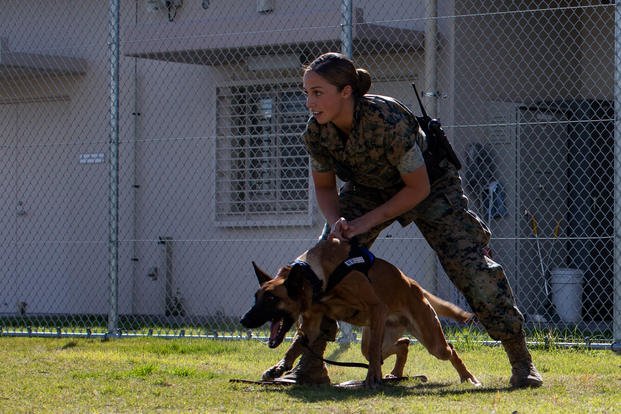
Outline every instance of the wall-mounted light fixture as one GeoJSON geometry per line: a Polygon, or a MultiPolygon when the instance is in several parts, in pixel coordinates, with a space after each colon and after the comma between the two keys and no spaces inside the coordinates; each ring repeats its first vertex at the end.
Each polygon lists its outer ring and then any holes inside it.
{"type": "Polygon", "coordinates": [[[257,12],[259,13],[266,14],[270,13],[274,10],[275,4],[274,6],[275,1],[273,0],[257,0],[257,12]]]}
{"type": "Polygon", "coordinates": [[[147,0],[146,3],[147,10],[151,12],[155,12],[161,10],[168,10],[168,17],[169,21],[173,21],[176,16],[177,9],[183,5],[183,0],[147,0]]]}

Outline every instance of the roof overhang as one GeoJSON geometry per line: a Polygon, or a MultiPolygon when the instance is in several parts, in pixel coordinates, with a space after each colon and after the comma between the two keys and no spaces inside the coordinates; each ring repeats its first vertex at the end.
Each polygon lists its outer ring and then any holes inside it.
{"type": "MultiPolygon", "coordinates": [[[[291,18],[287,25],[282,15],[275,14],[248,16],[226,19],[175,22],[170,24],[139,24],[128,30],[127,41],[122,44],[123,54],[127,56],[174,62],[215,66],[245,62],[248,57],[262,55],[296,55],[302,59],[327,51],[340,50],[341,27],[340,14],[329,11],[322,13],[318,12],[304,16],[304,20],[291,18]]],[[[424,46],[424,33],[420,31],[363,22],[361,10],[358,9],[352,27],[352,44],[354,54],[381,53],[408,53],[422,50],[424,46]]]]}
{"type": "Polygon", "coordinates": [[[86,60],[79,58],[29,53],[15,52],[9,50],[4,40],[0,39],[0,79],[18,78],[47,75],[48,76],[67,76],[82,75],[86,73],[87,68],[87,64],[86,60]]]}

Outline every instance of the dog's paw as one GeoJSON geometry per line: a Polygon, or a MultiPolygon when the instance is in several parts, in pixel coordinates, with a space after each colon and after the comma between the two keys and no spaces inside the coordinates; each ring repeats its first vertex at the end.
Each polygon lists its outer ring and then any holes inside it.
{"type": "Polygon", "coordinates": [[[379,375],[373,375],[367,376],[367,377],[364,381],[364,386],[367,388],[374,389],[382,385],[383,383],[381,374],[379,375]]]}
{"type": "Polygon", "coordinates": [[[291,369],[292,367],[287,365],[281,360],[279,363],[270,368],[263,372],[261,379],[264,381],[271,381],[275,379],[280,377],[291,369]]]}
{"type": "Polygon", "coordinates": [[[476,377],[472,376],[462,381],[462,383],[468,383],[475,387],[481,387],[482,385],[482,384],[476,377]]]}

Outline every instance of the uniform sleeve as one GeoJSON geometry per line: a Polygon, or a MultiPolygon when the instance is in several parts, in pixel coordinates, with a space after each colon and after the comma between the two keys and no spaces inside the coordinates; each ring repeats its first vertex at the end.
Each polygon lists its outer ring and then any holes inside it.
{"type": "Polygon", "coordinates": [[[420,144],[424,138],[424,133],[420,129],[417,122],[409,119],[405,117],[394,125],[391,131],[387,135],[385,143],[385,149],[390,163],[396,167],[401,174],[408,174],[425,165],[420,144]]]}
{"type": "Polygon", "coordinates": [[[308,121],[306,129],[302,136],[305,147],[310,157],[311,169],[316,172],[325,172],[334,171],[334,165],[332,160],[325,147],[321,143],[321,132],[318,123],[312,118],[308,121]]]}

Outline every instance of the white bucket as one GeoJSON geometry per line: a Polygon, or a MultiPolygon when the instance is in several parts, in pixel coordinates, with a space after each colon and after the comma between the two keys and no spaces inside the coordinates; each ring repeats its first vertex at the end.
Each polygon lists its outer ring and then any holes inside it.
{"type": "Polygon", "coordinates": [[[581,316],[582,302],[582,290],[583,274],[581,270],[570,268],[557,268],[551,270],[551,279],[552,301],[561,320],[567,323],[577,323],[581,316]]]}

